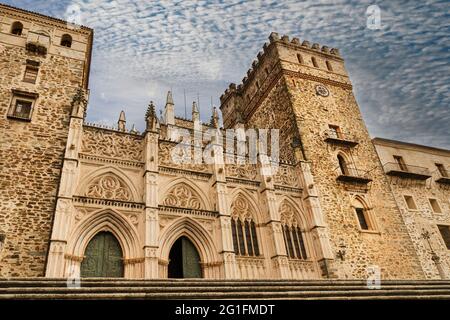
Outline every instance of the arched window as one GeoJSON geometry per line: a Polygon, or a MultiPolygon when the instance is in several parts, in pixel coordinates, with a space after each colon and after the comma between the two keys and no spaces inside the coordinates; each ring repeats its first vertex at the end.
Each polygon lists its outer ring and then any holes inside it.
{"type": "Polygon", "coordinates": [[[375,230],[374,225],[371,219],[370,218],[368,210],[366,205],[363,204],[359,199],[355,199],[354,203],[354,207],[355,213],[356,214],[360,229],[363,230],[375,230]]]}
{"type": "Polygon", "coordinates": [[[231,224],[233,243],[235,254],[243,256],[259,256],[260,254],[256,231],[256,225],[253,218],[250,205],[246,199],[240,194],[233,203],[232,208],[232,215],[231,224]]]}
{"type": "Polygon", "coordinates": [[[71,48],[72,44],[72,37],[70,35],[66,34],[64,34],[61,39],[61,46],[65,46],[66,47],[71,48]]]}
{"type": "Polygon", "coordinates": [[[283,235],[287,254],[289,258],[296,259],[307,259],[307,254],[304,239],[304,233],[300,227],[299,222],[296,217],[295,210],[289,203],[283,202],[280,207],[280,213],[283,235]]]}
{"type": "Polygon", "coordinates": [[[20,22],[17,21],[12,24],[11,33],[18,36],[22,35],[23,28],[23,24],[20,22]]]}
{"type": "Polygon", "coordinates": [[[304,64],[304,61],[302,56],[300,55],[302,54],[297,54],[297,57],[298,63],[303,64],[304,64]]]}
{"type": "Polygon", "coordinates": [[[326,61],[326,65],[328,70],[330,71],[334,71],[333,70],[331,63],[328,61],[326,61]]]}
{"type": "Polygon", "coordinates": [[[339,154],[337,157],[338,159],[340,169],[342,174],[345,175],[349,175],[349,171],[348,168],[346,161],[343,156],[339,154]]]}
{"type": "Polygon", "coordinates": [[[314,67],[318,68],[318,65],[317,61],[315,57],[311,57],[311,60],[314,67]]]}

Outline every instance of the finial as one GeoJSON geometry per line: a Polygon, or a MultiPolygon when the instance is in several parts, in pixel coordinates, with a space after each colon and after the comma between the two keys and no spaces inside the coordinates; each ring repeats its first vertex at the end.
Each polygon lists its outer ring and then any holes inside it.
{"type": "Polygon", "coordinates": [[[198,109],[197,104],[194,100],[193,102],[192,109],[192,113],[199,113],[198,109]]]}
{"type": "Polygon", "coordinates": [[[118,130],[124,132],[126,131],[126,121],[125,112],[122,110],[120,113],[120,114],[118,122],[118,130]]]}
{"type": "Polygon", "coordinates": [[[138,133],[135,127],[135,123],[134,125],[133,123],[132,128],[130,131],[131,134],[137,134],[138,133]]]}
{"type": "Polygon", "coordinates": [[[213,106],[211,119],[210,124],[212,126],[215,128],[218,128],[219,126],[219,116],[217,110],[218,109],[214,106],[213,106]]]}
{"type": "Polygon", "coordinates": [[[153,103],[153,101],[151,101],[149,105],[146,113],[146,117],[147,131],[157,131],[159,128],[159,123],[158,118],[156,115],[155,106],[153,103]]]}
{"type": "Polygon", "coordinates": [[[168,104],[174,105],[173,97],[172,96],[172,92],[169,90],[167,94],[166,102],[166,106],[168,104]]]}

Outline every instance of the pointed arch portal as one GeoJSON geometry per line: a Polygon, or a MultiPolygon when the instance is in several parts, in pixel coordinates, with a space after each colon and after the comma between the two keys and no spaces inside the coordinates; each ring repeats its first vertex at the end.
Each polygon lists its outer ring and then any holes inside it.
{"type": "Polygon", "coordinates": [[[198,252],[196,248],[192,242],[186,237],[182,236],[176,240],[171,249],[169,255],[168,278],[202,278],[202,273],[200,263],[200,257],[198,252]]]}
{"type": "Polygon", "coordinates": [[[81,265],[81,277],[123,277],[124,271],[122,250],[118,241],[112,233],[103,231],[96,234],[91,240],[86,248],[85,257],[81,265]]]}

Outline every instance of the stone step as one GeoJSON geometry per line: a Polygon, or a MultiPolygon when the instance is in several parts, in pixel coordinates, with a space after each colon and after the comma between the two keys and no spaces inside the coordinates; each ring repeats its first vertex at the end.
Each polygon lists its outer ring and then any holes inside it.
{"type": "Polygon", "coordinates": [[[424,298],[431,299],[450,299],[450,292],[447,290],[400,290],[394,292],[381,290],[359,290],[354,292],[342,291],[321,291],[317,292],[311,291],[263,292],[256,292],[252,291],[242,292],[181,292],[171,293],[167,292],[157,293],[131,292],[103,293],[67,293],[61,294],[53,293],[41,294],[37,293],[27,294],[22,293],[18,294],[1,294],[0,299],[56,299],[60,300],[67,299],[161,299],[262,299],[338,299],[370,299],[374,298],[381,299],[396,299],[400,297],[412,299],[420,299],[424,298]]]}
{"type": "Polygon", "coordinates": [[[0,299],[407,299],[450,299],[450,281],[441,281],[437,280],[427,281],[382,280],[380,289],[368,289],[366,281],[354,280],[325,280],[321,281],[313,280],[304,281],[280,280],[219,280],[197,279],[137,280],[92,278],[88,279],[82,279],[80,288],[69,288],[65,279],[32,278],[34,279],[0,279],[0,299]]]}

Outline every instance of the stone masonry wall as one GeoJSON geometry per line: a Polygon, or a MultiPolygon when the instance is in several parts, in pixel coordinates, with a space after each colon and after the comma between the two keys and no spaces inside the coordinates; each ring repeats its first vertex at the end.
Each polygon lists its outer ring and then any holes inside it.
{"type": "Polygon", "coordinates": [[[48,54],[45,58],[27,55],[24,47],[8,46],[0,43],[0,68],[1,72],[0,93],[0,228],[6,235],[5,247],[0,254],[0,277],[35,276],[43,276],[56,198],[69,124],[70,104],[78,86],[82,84],[83,68],[83,61],[48,54]],[[33,114],[31,123],[6,118],[12,97],[11,88],[39,94],[33,114]],[[26,59],[31,59],[41,62],[38,80],[35,85],[22,82],[26,59]]]}

